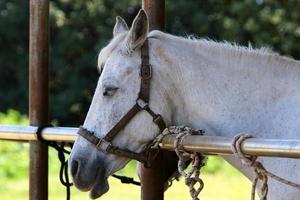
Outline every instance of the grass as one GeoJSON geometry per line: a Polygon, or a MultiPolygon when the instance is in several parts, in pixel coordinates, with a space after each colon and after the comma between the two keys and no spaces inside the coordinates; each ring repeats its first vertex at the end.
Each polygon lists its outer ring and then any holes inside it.
{"type": "MultiPolygon", "coordinates": [[[[250,194],[250,182],[237,171],[227,164],[223,162],[222,170],[218,170],[216,173],[209,173],[205,169],[202,175],[205,185],[204,189],[200,195],[201,200],[235,200],[248,199],[250,194]]],[[[28,199],[28,180],[25,176],[24,178],[9,178],[0,182],[0,194],[1,200],[23,200],[28,199]]],[[[121,184],[117,179],[109,178],[110,188],[109,192],[102,197],[101,200],[118,200],[116,199],[129,200],[140,199],[140,191],[139,187],[131,185],[121,184]]],[[[54,153],[51,149],[50,153],[49,184],[49,200],[60,200],[65,199],[65,188],[60,183],[58,177],[58,163],[55,157],[54,153]]],[[[165,200],[186,200],[190,199],[188,191],[188,187],[184,185],[182,178],[179,182],[175,181],[165,194],[165,200]]],[[[76,188],[72,187],[71,192],[71,200],[88,200],[89,198],[88,193],[78,191],[76,188]]],[[[133,171],[134,166],[132,164],[120,173],[122,174],[133,171]]],[[[210,167],[209,161],[207,168],[210,167]]]]}
{"type": "MultiPolygon", "coordinates": [[[[202,193],[200,194],[201,200],[235,200],[248,199],[250,194],[250,185],[249,181],[239,175],[229,176],[227,174],[219,173],[216,175],[204,175],[203,179],[205,183],[205,187],[202,193]]],[[[140,192],[139,187],[122,184],[114,179],[110,179],[110,191],[101,198],[101,200],[118,200],[116,199],[129,200],[140,199],[140,192]]],[[[23,200],[28,199],[28,179],[21,179],[23,180],[6,181],[4,185],[2,181],[2,185],[0,192],[1,200],[23,200]]],[[[165,194],[165,200],[186,200],[190,199],[187,188],[182,180],[178,182],[174,182],[172,186],[165,194]]],[[[65,199],[65,188],[59,184],[57,177],[51,176],[49,179],[49,200],[58,200],[65,199]]],[[[80,192],[73,187],[71,191],[71,200],[88,200],[88,193],[80,192]]]]}

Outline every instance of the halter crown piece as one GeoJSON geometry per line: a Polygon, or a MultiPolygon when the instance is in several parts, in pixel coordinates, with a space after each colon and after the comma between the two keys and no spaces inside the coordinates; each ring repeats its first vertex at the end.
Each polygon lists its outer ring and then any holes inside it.
{"type": "Polygon", "coordinates": [[[95,145],[98,150],[107,153],[114,154],[120,156],[125,157],[139,161],[143,163],[148,167],[150,163],[154,158],[150,158],[151,144],[147,145],[146,149],[143,152],[139,153],[134,152],[127,149],[122,149],[116,146],[112,145],[112,141],[117,134],[128,124],[135,115],[141,111],[145,111],[151,115],[154,123],[158,126],[161,132],[167,127],[161,115],[154,112],[149,108],[150,85],[150,81],[152,76],[152,70],[151,66],[149,62],[149,53],[148,40],[147,38],[141,48],[141,63],[140,74],[141,82],[139,94],[135,104],[103,138],[99,138],[95,136],[94,132],[88,130],[81,125],[79,129],[78,134],[83,137],[91,143],[95,145]]]}

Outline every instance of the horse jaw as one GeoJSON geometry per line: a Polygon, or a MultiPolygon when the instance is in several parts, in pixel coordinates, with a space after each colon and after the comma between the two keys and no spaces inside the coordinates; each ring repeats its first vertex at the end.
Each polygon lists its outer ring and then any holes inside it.
{"type": "Polygon", "coordinates": [[[107,178],[102,179],[102,180],[97,176],[96,180],[94,181],[96,181],[92,187],[90,191],[89,195],[91,199],[96,199],[100,197],[107,192],[108,192],[109,188],[109,186],[107,178]]]}

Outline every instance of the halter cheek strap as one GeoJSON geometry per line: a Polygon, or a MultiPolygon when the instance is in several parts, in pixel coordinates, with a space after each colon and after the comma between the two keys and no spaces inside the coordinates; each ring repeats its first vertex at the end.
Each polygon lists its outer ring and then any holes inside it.
{"type": "Polygon", "coordinates": [[[139,153],[134,152],[127,149],[120,149],[119,147],[113,146],[111,142],[114,138],[131,120],[135,115],[141,111],[145,111],[151,115],[153,123],[155,123],[159,128],[161,132],[167,127],[161,115],[156,113],[151,110],[149,106],[150,86],[150,82],[152,75],[152,69],[149,63],[149,53],[148,40],[146,40],[141,48],[141,63],[140,74],[141,80],[140,91],[137,99],[135,104],[120,120],[103,138],[96,137],[94,133],[81,126],[79,129],[78,134],[83,137],[91,143],[94,144],[97,149],[105,153],[109,153],[137,160],[141,162],[149,164],[150,160],[150,144],[143,152],[139,153]]]}

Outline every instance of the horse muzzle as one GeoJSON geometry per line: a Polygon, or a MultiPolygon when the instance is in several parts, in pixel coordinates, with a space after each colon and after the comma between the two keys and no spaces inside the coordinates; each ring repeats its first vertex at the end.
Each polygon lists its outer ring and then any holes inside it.
{"type": "Polygon", "coordinates": [[[70,158],[69,163],[70,167],[70,171],[73,178],[73,182],[76,188],[77,188],[82,191],[90,191],[90,197],[91,199],[95,199],[101,196],[109,190],[109,187],[105,167],[102,165],[95,167],[98,165],[93,164],[81,159],[77,158],[70,158]]]}

